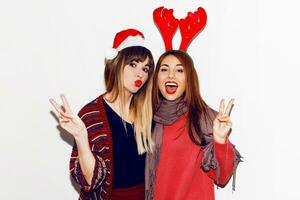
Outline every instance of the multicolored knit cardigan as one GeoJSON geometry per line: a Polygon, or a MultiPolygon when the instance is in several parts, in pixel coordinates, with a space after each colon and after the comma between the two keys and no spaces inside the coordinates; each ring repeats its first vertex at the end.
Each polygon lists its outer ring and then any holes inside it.
{"type": "Polygon", "coordinates": [[[86,105],[81,109],[78,115],[82,120],[87,128],[90,148],[96,160],[92,181],[91,185],[88,184],[85,179],[81,170],[78,155],[77,146],[75,142],[74,143],[73,150],[71,155],[70,166],[70,171],[73,178],[76,182],[80,185],[81,191],[79,199],[86,200],[106,200],[110,199],[113,183],[113,156],[112,135],[111,131],[104,107],[103,102],[103,95],[100,95],[99,97],[86,105]]]}

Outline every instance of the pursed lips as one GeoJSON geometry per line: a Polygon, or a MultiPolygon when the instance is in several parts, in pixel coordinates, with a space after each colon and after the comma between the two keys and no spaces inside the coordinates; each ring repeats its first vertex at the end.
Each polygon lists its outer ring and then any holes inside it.
{"type": "Polygon", "coordinates": [[[140,87],[142,85],[142,81],[140,80],[136,80],[134,83],[136,87],[140,87]]]}

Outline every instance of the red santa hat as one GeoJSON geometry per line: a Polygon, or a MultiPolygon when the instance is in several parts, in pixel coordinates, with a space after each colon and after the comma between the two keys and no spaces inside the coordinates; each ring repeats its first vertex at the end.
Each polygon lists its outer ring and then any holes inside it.
{"type": "Polygon", "coordinates": [[[117,56],[118,52],[125,48],[133,46],[144,46],[144,34],[139,31],[135,29],[127,29],[117,33],[114,39],[113,47],[112,48],[107,50],[105,54],[105,58],[108,59],[113,59],[117,56]]]}

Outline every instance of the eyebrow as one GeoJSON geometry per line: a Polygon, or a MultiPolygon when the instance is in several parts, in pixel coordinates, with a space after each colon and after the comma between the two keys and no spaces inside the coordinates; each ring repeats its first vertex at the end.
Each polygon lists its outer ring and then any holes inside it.
{"type": "MultiPolygon", "coordinates": [[[[139,59],[134,59],[130,61],[130,63],[134,62],[137,63],[144,62],[139,59]]],[[[144,66],[147,67],[151,68],[151,67],[150,63],[148,63],[144,66]]]]}
{"type": "Polygon", "coordinates": [[[137,63],[142,61],[135,59],[133,59],[129,62],[137,62],[137,63]]]}
{"type": "MultiPolygon", "coordinates": [[[[164,66],[169,67],[169,65],[165,64],[161,64],[160,67],[164,66]]],[[[176,66],[183,66],[183,64],[176,64],[176,66]]]]}

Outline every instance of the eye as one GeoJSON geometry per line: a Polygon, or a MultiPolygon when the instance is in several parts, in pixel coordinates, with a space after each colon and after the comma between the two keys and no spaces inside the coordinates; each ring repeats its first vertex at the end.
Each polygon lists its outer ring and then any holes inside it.
{"type": "Polygon", "coordinates": [[[166,72],[167,70],[167,68],[163,67],[160,69],[160,72],[166,72]]]}
{"type": "Polygon", "coordinates": [[[182,73],[185,71],[182,69],[177,69],[177,72],[182,73]]]}
{"type": "Polygon", "coordinates": [[[145,73],[149,73],[150,69],[148,67],[144,67],[143,70],[145,73]]]}
{"type": "Polygon", "coordinates": [[[131,62],[129,65],[134,68],[137,66],[135,62],[131,62]]]}

